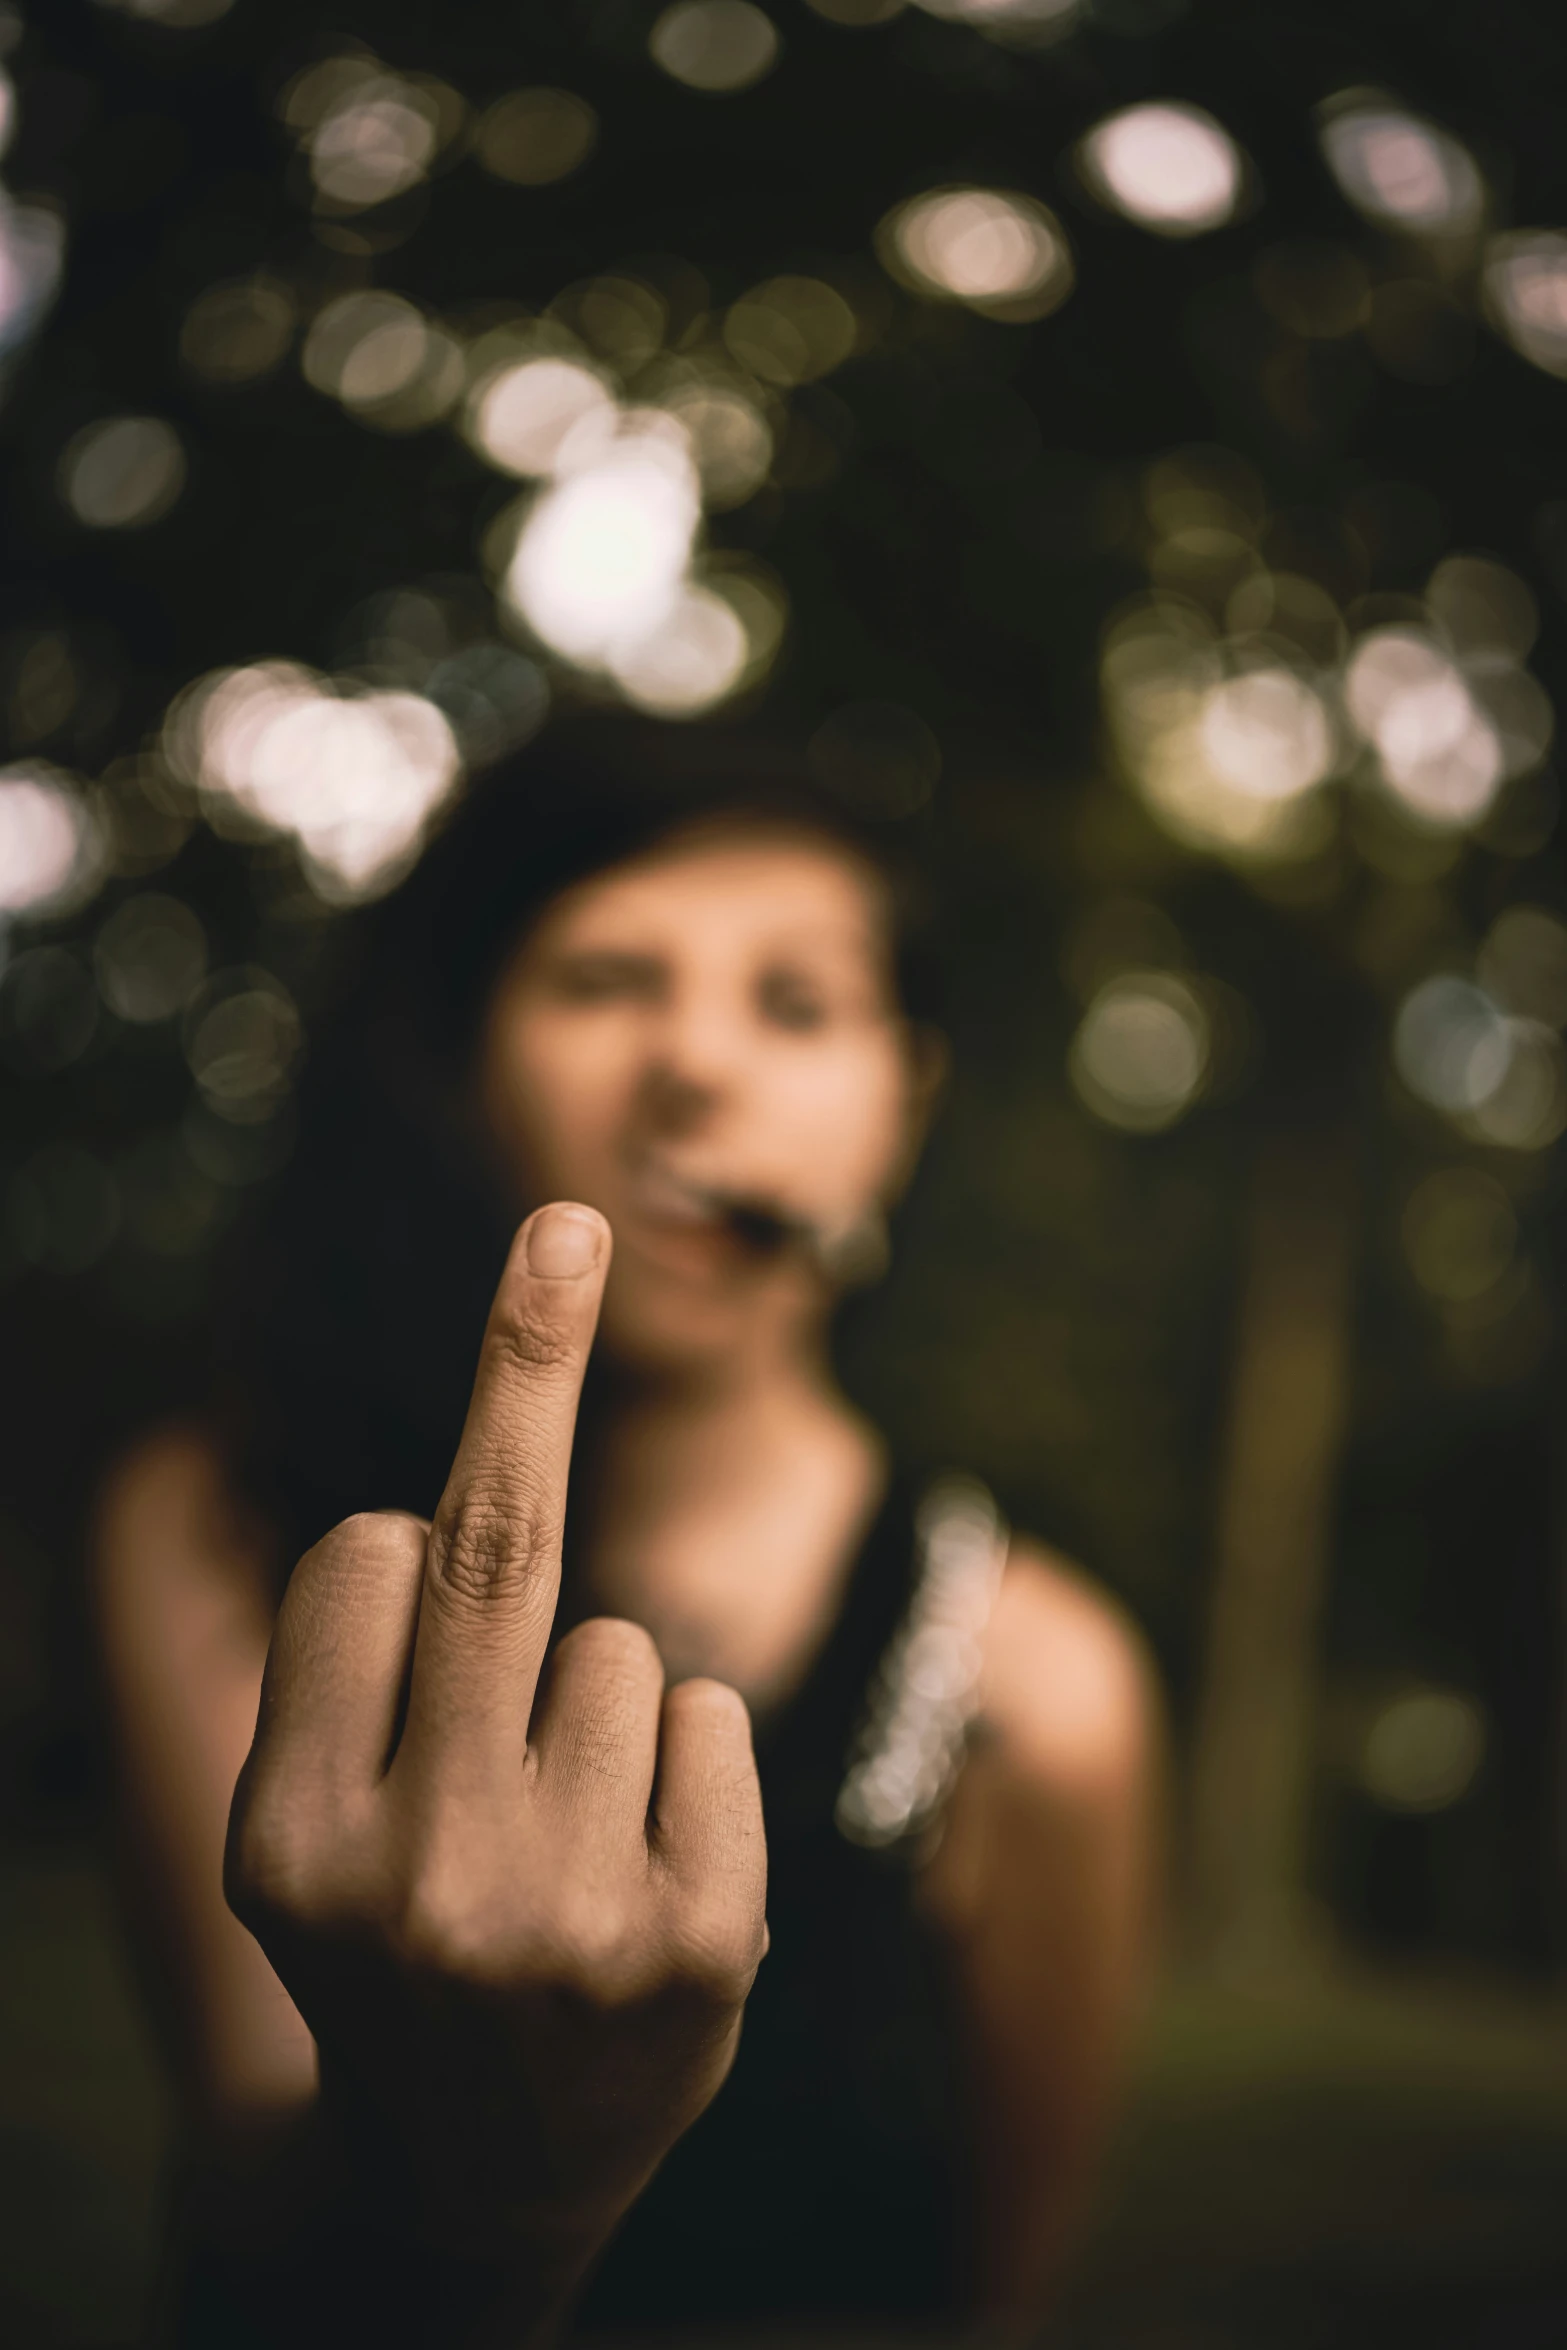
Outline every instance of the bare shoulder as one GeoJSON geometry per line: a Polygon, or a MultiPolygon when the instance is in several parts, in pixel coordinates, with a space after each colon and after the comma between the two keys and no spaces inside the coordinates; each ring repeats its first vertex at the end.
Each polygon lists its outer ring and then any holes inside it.
{"type": "Polygon", "coordinates": [[[99,1515],[115,1524],[134,1526],[150,1511],[161,1513],[174,1506],[184,1511],[211,1499],[222,1480],[216,1444],[196,1421],[166,1422],[142,1434],[111,1461],[99,1492],[99,1515]]]}
{"type": "Polygon", "coordinates": [[[1156,1739],[1157,1703],[1154,1670],[1144,1642],[1128,1615],[1082,1571],[1028,1539],[1014,1539],[989,1628],[984,1654],[983,1707],[1005,1759],[1023,1775],[1089,1793],[1120,1790],[1147,1771],[1156,1739]]]}
{"type": "Polygon", "coordinates": [[[193,1583],[221,1593],[248,1613],[266,1608],[266,1545],[258,1528],[245,1522],[235,1505],[216,1443],[197,1422],[166,1423],[139,1438],[112,1462],[98,1489],[92,1527],[92,1564],[101,1604],[112,1608],[123,1594],[144,1601],[193,1583]]]}
{"type": "Polygon", "coordinates": [[[198,1423],[172,1421],[143,1434],[111,1462],[98,1491],[95,1514],[96,1552],[105,1563],[151,1546],[162,1552],[174,1541],[209,1538],[222,1528],[226,1516],[223,1474],[216,1446],[198,1423]]]}
{"type": "Polygon", "coordinates": [[[932,1913],[963,1938],[999,1934],[1028,1961],[1042,1941],[1114,1915],[1141,1913],[1163,1775],[1161,1716],[1155,1671],[1141,1636],[1124,1611],[1080,1569],[1031,1541],[1013,1541],[984,1644],[980,1698],[982,1729],[954,1788],[946,1824],[924,1876],[932,1913]]]}

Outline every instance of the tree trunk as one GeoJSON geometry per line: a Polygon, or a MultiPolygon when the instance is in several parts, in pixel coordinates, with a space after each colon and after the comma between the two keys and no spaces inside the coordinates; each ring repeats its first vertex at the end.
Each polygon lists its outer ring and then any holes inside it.
{"type": "Polygon", "coordinates": [[[1346,1132],[1274,1133],[1263,1142],[1256,1163],[1224,1454],[1214,1579],[1191,1779],[1190,1914],[1196,1955],[1226,1973],[1286,1968],[1304,1955],[1311,1937],[1306,1865],[1316,1723],[1317,1635],[1329,1564],[1348,1375],[1354,1231],[1354,1153],[1346,1132]]]}

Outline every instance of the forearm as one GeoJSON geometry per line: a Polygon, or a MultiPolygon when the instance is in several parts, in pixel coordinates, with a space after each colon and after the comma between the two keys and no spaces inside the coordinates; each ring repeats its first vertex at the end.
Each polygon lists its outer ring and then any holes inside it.
{"type": "Polygon", "coordinates": [[[246,2132],[309,2104],[316,2089],[314,2046],[297,2010],[254,1939],[231,1915],[222,1892],[223,1855],[232,1793],[253,1734],[272,1617],[261,1563],[228,1533],[216,1465],[196,1440],[172,1431],[124,1461],[107,1485],[92,1545],[98,1640],[111,1745],[121,1885],[150,2001],[191,2119],[203,2130],[246,2132]]]}

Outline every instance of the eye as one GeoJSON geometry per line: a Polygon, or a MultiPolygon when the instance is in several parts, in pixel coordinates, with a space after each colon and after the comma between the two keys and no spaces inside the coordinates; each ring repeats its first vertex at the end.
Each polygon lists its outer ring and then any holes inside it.
{"type": "Polygon", "coordinates": [[[596,1003],[620,1000],[649,1001],[663,991],[665,976],[662,965],[651,956],[604,950],[565,955],[556,964],[553,976],[555,991],[567,1000],[580,1003],[596,1003]]]}
{"type": "Polygon", "coordinates": [[[803,974],[786,970],[775,970],[763,974],[758,990],[758,1001],[764,1017],[772,1023],[795,1032],[806,1032],[823,1026],[829,1017],[829,1008],[821,990],[803,974]]]}

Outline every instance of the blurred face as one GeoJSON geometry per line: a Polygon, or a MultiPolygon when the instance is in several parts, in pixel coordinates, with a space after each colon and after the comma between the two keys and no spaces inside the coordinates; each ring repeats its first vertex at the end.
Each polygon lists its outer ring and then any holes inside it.
{"type": "Polygon", "coordinates": [[[616,1253],[604,1309],[603,1337],[622,1358],[650,1366],[707,1363],[784,1339],[820,1318],[833,1293],[820,1248],[893,1196],[911,1151],[918,1091],[906,1027],[894,999],[880,885],[848,853],[810,835],[735,829],[689,833],[565,892],[544,914],[503,972],[486,1020],[480,1064],[484,1111],[525,1202],[571,1197],[599,1207],[613,1226],[616,1253]]]}

